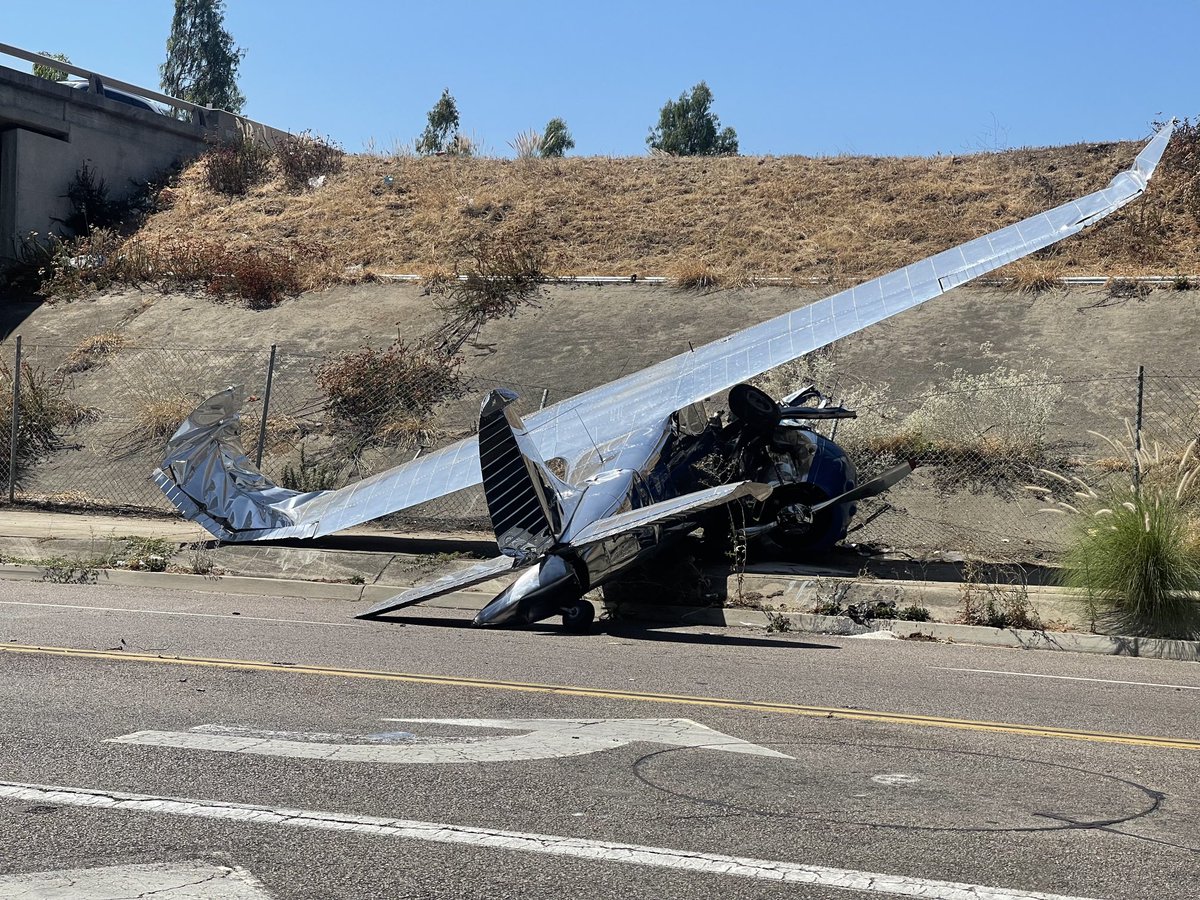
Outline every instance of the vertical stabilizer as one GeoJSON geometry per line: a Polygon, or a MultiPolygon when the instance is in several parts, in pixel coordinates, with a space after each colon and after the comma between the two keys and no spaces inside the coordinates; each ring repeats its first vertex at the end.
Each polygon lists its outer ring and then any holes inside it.
{"type": "Polygon", "coordinates": [[[575,490],[552,474],[543,463],[520,418],[511,406],[518,396],[510,391],[499,389],[490,392],[482,403],[478,441],[483,485],[489,513],[500,550],[503,554],[522,560],[540,555],[557,543],[574,503],[575,490]]]}

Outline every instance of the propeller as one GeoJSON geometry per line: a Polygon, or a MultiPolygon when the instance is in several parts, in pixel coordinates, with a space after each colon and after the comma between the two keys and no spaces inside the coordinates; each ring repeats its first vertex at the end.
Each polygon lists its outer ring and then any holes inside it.
{"type": "Polygon", "coordinates": [[[754,538],[770,533],[784,523],[783,519],[790,519],[795,524],[811,523],[816,515],[826,509],[835,505],[854,502],[881,494],[898,483],[911,474],[915,467],[914,462],[906,461],[883,473],[875,478],[837,496],[810,506],[799,503],[781,509],[777,520],[761,525],[747,527],[739,530],[741,537],[748,539],[754,538]]]}

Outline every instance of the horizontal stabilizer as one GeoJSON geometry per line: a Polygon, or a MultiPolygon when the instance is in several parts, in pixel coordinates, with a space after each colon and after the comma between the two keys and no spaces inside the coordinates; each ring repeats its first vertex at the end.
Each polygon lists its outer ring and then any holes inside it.
{"type": "Polygon", "coordinates": [[[646,506],[593,522],[571,536],[568,542],[575,546],[598,541],[651,524],[663,524],[682,519],[693,513],[749,497],[759,501],[765,500],[773,490],[770,485],[746,481],[707,489],[646,506]]]}
{"type": "Polygon", "coordinates": [[[508,556],[499,556],[458,572],[452,573],[414,587],[378,603],[356,617],[361,619],[374,617],[393,611],[418,604],[460,589],[485,582],[501,576],[517,567],[517,561],[508,556]]]}

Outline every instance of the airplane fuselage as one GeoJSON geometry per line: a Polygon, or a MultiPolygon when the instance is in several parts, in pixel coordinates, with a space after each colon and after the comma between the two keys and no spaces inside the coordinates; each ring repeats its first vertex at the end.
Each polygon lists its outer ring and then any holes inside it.
{"type": "MultiPolygon", "coordinates": [[[[811,502],[839,495],[854,486],[855,469],[837,443],[796,422],[781,423],[759,449],[732,448],[729,427],[705,418],[700,405],[669,417],[657,427],[643,429],[581,455],[567,467],[568,480],[581,490],[559,541],[536,565],[526,570],[474,618],[477,625],[532,623],[555,615],[616,576],[643,563],[672,542],[703,525],[698,515],[670,524],[653,523],[578,547],[571,538],[591,523],[690,493],[707,485],[699,466],[707,458],[737,457],[742,470],[748,465],[742,458],[751,452],[757,472],[731,471],[729,481],[744,477],[771,483],[779,495],[775,510],[783,503],[811,502]]],[[[819,521],[805,526],[805,537],[814,549],[829,546],[844,536],[855,506],[851,503],[832,505],[819,521]]]]}

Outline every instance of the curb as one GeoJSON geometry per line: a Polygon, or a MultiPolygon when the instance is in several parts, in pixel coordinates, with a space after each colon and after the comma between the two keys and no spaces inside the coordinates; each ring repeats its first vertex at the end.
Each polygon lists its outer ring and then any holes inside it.
{"type": "MultiPolygon", "coordinates": [[[[1200,662],[1200,642],[1069,632],[1056,632],[896,620],[876,620],[864,626],[847,617],[799,613],[767,613],[757,608],[675,606],[624,602],[607,606],[620,616],[666,624],[736,627],[774,628],[781,632],[824,634],[857,638],[890,636],[895,639],[930,639],[938,641],[1029,650],[1049,650],[1182,661],[1200,662]]],[[[214,576],[101,569],[96,572],[96,581],[119,586],[157,587],[162,589],[371,603],[391,597],[405,588],[398,585],[357,585],[245,576],[214,576]]],[[[431,608],[475,611],[492,594],[463,590],[422,604],[431,608]]],[[[0,581],[43,582],[46,569],[39,566],[0,564],[0,581]]]]}

